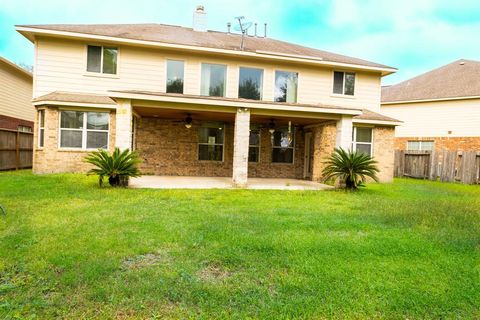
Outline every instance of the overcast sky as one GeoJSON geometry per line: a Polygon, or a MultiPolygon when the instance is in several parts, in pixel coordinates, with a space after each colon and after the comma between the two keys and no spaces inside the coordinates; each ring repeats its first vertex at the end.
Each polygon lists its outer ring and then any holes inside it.
{"type": "Polygon", "coordinates": [[[191,27],[192,14],[197,4],[203,4],[207,12],[209,29],[225,31],[227,22],[234,22],[234,16],[243,15],[247,20],[260,23],[268,22],[268,35],[273,38],[365,59],[399,68],[398,73],[384,78],[384,84],[392,84],[461,58],[480,60],[480,0],[356,0],[318,1],[244,0],[231,1],[223,0],[170,1],[158,0],[37,0],[0,0],[0,55],[19,63],[33,64],[33,45],[14,30],[14,24],[81,23],[163,23],[191,27]]]}

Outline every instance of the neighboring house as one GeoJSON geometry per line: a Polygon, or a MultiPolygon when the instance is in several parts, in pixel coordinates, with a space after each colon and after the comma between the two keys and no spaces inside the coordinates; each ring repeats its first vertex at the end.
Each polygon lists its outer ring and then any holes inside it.
{"type": "Polygon", "coordinates": [[[462,59],[395,85],[382,88],[382,113],[403,121],[403,124],[396,129],[395,150],[426,150],[449,151],[480,151],[480,62],[462,59]]]}
{"type": "Polygon", "coordinates": [[[393,150],[394,128],[400,122],[380,114],[381,77],[393,73],[396,69],[371,62],[296,45],[264,37],[246,36],[241,50],[241,35],[227,32],[207,31],[206,14],[201,6],[194,13],[194,28],[155,24],[85,25],[17,25],[17,30],[35,44],[34,104],[37,109],[36,144],[33,170],[37,173],[60,172],[84,172],[89,166],[81,161],[87,151],[102,147],[111,150],[115,147],[136,149],[144,160],[140,168],[144,174],[195,176],[232,176],[235,186],[245,186],[248,177],[310,179],[320,181],[325,158],[337,147],[352,148],[369,153],[379,161],[381,181],[391,181],[393,174],[393,150]]]}
{"type": "Polygon", "coordinates": [[[35,109],[32,105],[32,74],[24,69],[4,58],[0,56],[0,129],[5,129],[32,132],[34,123],[35,113],[35,109]]]}

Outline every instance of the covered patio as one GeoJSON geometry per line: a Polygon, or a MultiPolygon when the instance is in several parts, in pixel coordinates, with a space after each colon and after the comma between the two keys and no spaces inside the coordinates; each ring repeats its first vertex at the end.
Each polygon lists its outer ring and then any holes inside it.
{"type": "Polygon", "coordinates": [[[257,102],[235,99],[141,92],[114,92],[117,104],[116,123],[116,147],[136,149],[142,160],[139,170],[147,176],[132,180],[132,187],[173,188],[225,188],[240,187],[256,189],[311,190],[324,189],[328,187],[314,181],[321,181],[324,158],[330,154],[335,146],[349,147],[352,140],[352,117],[362,112],[357,109],[332,106],[257,102]]]}
{"type": "MultiPolygon", "coordinates": [[[[129,186],[132,188],[148,188],[171,189],[224,189],[235,188],[231,177],[207,177],[185,176],[149,176],[147,175],[131,179],[129,186]]],[[[258,178],[249,178],[245,189],[272,190],[324,190],[333,189],[333,187],[328,185],[307,180],[293,179],[258,178]]]]}

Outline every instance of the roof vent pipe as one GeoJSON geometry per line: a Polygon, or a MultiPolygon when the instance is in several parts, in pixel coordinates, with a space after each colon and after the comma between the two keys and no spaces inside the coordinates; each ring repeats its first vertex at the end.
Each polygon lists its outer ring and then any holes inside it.
{"type": "Polygon", "coordinates": [[[254,26],[254,36],[257,37],[257,23],[255,23],[254,26]]]}
{"type": "Polygon", "coordinates": [[[267,23],[264,23],[264,36],[266,39],[267,35],[267,23]]]}
{"type": "Polygon", "coordinates": [[[193,30],[195,31],[202,32],[206,32],[207,30],[207,15],[204,9],[204,6],[200,5],[198,6],[197,6],[195,11],[193,14],[193,30]]]}
{"type": "Polygon", "coordinates": [[[227,24],[227,33],[230,34],[231,33],[230,28],[231,30],[231,24],[229,21],[227,24]]]}

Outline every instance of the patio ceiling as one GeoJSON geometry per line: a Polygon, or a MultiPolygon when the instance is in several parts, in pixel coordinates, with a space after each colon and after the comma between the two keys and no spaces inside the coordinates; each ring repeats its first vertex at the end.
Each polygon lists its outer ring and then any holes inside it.
{"type": "MultiPolygon", "coordinates": [[[[194,120],[213,121],[234,122],[235,118],[235,113],[192,110],[184,110],[164,108],[138,107],[134,107],[134,111],[139,115],[143,117],[151,117],[170,120],[181,121],[189,114],[194,120]]],[[[331,121],[330,119],[314,118],[304,118],[296,116],[289,116],[281,114],[278,115],[274,114],[269,115],[253,114],[251,116],[251,123],[268,123],[272,118],[278,124],[286,124],[290,121],[296,125],[310,125],[322,123],[327,121],[331,121]]]]}

